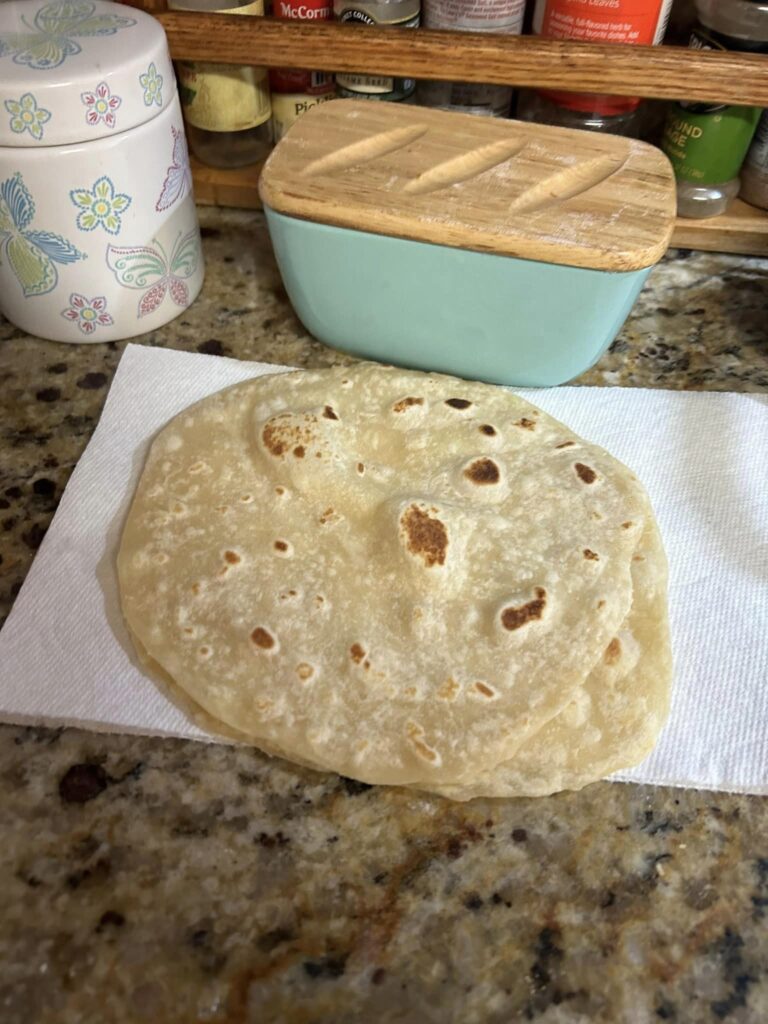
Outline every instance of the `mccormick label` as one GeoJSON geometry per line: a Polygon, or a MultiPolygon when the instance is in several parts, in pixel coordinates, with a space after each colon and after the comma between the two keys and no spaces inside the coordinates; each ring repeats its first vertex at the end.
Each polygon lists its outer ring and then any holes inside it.
{"type": "MultiPolygon", "coordinates": [[[[269,76],[270,86],[273,93],[286,93],[305,94],[313,96],[330,95],[334,92],[333,76],[326,72],[284,68],[270,69],[269,76]]],[[[273,16],[280,19],[324,21],[333,19],[333,0],[275,0],[273,7],[273,16]]]]}

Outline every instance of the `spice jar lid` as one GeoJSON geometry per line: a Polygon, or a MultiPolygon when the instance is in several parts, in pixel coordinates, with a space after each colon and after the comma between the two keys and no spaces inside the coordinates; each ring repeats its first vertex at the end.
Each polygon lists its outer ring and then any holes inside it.
{"type": "Polygon", "coordinates": [[[667,158],[654,146],[622,137],[403,105],[337,100],[308,110],[280,141],[263,168],[259,188],[262,201],[276,212],[320,223],[447,246],[569,266],[612,271],[633,271],[657,263],[669,244],[676,210],[674,174],[667,158]]]}
{"type": "Polygon", "coordinates": [[[93,140],[124,131],[151,120],[171,102],[177,89],[164,30],[158,21],[142,11],[105,0],[5,0],[0,3],[0,146],[15,147],[52,146],[93,140]]]}

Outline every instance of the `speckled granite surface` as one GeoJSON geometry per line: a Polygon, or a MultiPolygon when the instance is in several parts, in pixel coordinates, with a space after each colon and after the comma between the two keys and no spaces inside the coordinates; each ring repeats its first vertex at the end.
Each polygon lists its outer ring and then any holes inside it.
{"type": "MultiPolygon", "coordinates": [[[[607,1022],[762,1022],[768,1020],[768,800],[604,783],[548,799],[456,804],[306,772],[251,751],[182,742],[0,727],[0,1023],[5,1024],[192,1024],[399,1022],[607,1022]]],[[[674,252],[656,272],[611,351],[581,383],[768,392],[768,260],[674,252]]],[[[122,346],[63,346],[29,339],[3,321],[0,325],[0,616],[5,616],[39,545],[64,485],[97,420],[122,346]]],[[[208,276],[203,295],[185,316],[143,341],[149,344],[306,366],[323,366],[345,358],[308,339],[286,303],[259,215],[203,210],[208,276]]]]}

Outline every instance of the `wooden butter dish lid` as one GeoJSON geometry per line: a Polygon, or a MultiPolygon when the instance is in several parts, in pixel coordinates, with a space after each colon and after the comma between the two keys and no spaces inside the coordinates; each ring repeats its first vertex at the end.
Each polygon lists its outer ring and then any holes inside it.
{"type": "Polygon", "coordinates": [[[320,223],[447,246],[569,266],[630,272],[657,263],[669,244],[676,208],[674,176],[668,159],[654,146],[628,138],[385,102],[336,100],[310,108],[284,136],[266,163],[258,186],[263,203],[281,214],[320,223]]]}

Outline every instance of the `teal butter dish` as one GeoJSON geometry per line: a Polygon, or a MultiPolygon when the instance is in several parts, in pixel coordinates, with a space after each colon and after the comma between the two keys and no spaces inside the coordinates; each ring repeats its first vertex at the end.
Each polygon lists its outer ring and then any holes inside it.
{"type": "Polygon", "coordinates": [[[510,385],[553,386],[570,380],[595,364],[617,335],[651,269],[667,249],[675,217],[674,175],[666,157],[653,146],[626,138],[395,104],[339,101],[315,107],[300,118],[273,151],[260,177],[260,193],[276,257],[290,301],[307,330],[324,343],[365,358],[510,385]]]}

